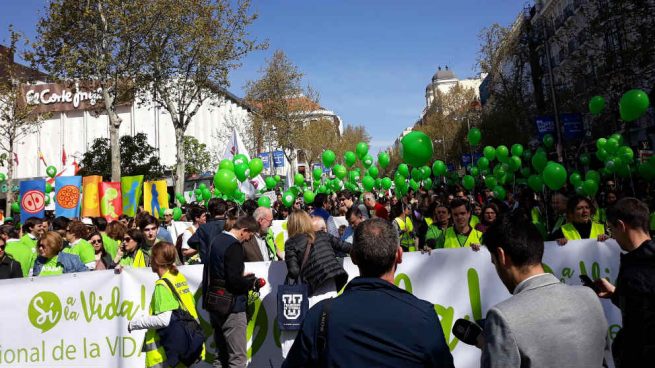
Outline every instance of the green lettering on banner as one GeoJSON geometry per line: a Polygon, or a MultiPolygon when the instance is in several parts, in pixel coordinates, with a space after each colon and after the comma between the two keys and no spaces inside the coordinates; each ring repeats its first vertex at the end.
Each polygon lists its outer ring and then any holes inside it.
{"type": "Polygon", "coordinates": [[[62,316],[62,305],[58,296],[51,292],[45,291],[37,294],[32,298],[28,306],[28,318],[32,325],[43,333],[53,328],[58,323],[62,316]]]}
{"type": "Polygon", "coordinates": [[[63,339],[61,339],[59,344],[54,347],[52,351],[52,357],[54,361],[70,360],[74,360],[76,359],[75,355],[76,349],[74,345],[66,345],[63,339]]]}
{"type": "Polygon", "coordinates": [[[477,272],[474,268],[470,268],[467,272],[467,277],[469,293],[469,298],[472,312],[474,320],[478,320],[482,319],[482,311],[480,291],[479,282],[479,277],[477,272]]]}
{"type": "Polygon", "coordinates": [[[263,306],[261,299],[257,297],[249,308],[252,308],[252,314],[251,314],[247,325],[246,338],[248,342],[251,342],[250,347],[247,351],[248,358],[252,358],[262,346],[266,338],[268,331],[268,318],[266,310],[263,306]]]}
{"type": "Polygon", "coordinates": [[[543,268],[546,273],[550,273],[554,275],[555,275],[555,274],[550,266],[545,263],[542,263],[542,266],[543,268]]]}
{"type": "MultiPolygon", "coordinates": [[[[94,291],[89,292],[88,301],[84,291],[80,291],[80,298],[84,315],[87,322],[91,322],[94,317],[102,320],[103,319],[111,320],[117,316],[124,317],[131,321],[137,313],[139,308],[133,301],[127,300],[121,300],[120,287],[113,287],[111,294],[111,299],[108,305],[103,305],[103,296],[97,296],[94,291]]],[[[144,297],[146,290],[143,285],[141,288],[141,302],[140,306],[143,310],[145,308],[144,297]]]]}
{"type": "Polygon", "coordinates": [[[403,273],[399,273],[395,278],[394,280],[394,284],[398,287],[410,293],[412,293],[412,284],[410,279],[408,275],[403,273]],[[400,285],[402,280],[403,286],[400,285]]]}
{"type": "Polygon", "coordinates": [[[83,349],[84,357],[85,359],[90,358],[98,358],[100,355],[100,348],[98,344],[94,342],[89,342],[87,345],[87,341],[86,338],[83,338],[83,349]]]}
{"type": "MultiPolygon", "coordinates": [[[[454,335],[451,341],[450,337],[454,323],[454,315],[455,313],[453,307],[445,307],[435,303],[434,308],[439,318],[445,339],[446,342],[449,347],[450,351],[453,351],[457,345],[459,341],[454,335]]],[[[471,318],[467,315],[464,317],[467,321],[471,318]]]]}

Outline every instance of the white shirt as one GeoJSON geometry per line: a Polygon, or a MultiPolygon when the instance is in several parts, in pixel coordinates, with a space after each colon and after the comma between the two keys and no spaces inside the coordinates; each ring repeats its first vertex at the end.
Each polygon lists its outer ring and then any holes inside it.
{"type": "Polygon", "coordinates": [[[255,238],[259,247],[261,253],[264,261],[270,261],[270,258],[267,246],[265,241],[259,234],[255,234],[255,238]]]}
{"type": "Polygon", "coordinates": [[[188,228],[183,232],[182,239],[182,243],[181,248],[184,249],[190,249],[190,246],[188,245],[188,241],[192,236],[195,231],[197,231],[198,227],[197,225],[193,225],[190,227],[192,227],[194,231],[192,233],[188,228]]]}

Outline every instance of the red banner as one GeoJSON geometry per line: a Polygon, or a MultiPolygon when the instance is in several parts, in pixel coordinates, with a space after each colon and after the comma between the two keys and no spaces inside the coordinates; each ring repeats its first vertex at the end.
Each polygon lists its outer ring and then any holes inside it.
{"type": "Polygon", "coordinates": [[[121,186],[120,182],[103,182],[99,184],[100,206],[100,210],[101,216],[105,217],[109,221],[117,220],[122,213],[122,203],[121,186]]]}

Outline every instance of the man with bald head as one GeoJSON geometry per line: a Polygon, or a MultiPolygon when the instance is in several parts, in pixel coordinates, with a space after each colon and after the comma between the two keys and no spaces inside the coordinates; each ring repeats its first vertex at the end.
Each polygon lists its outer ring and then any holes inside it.
{"type": "Polygon", "coordinates": [[[278,256],[276,253],[276,249],[271,237],[267,236],[273,220],[273,215],[270,208],[262,207],[258,207],[253,214],[254,219],[259,223],[260,231],[253,236],[249,241],[243,243],[243,246],[245,254],[246,262],[253,262],[277,260],[278,256]]]}

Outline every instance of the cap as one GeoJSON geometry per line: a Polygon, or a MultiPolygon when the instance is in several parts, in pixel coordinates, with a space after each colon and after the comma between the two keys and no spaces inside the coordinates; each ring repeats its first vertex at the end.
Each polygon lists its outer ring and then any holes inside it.
{"type": "Polygon", "coordinates": [[[86,218],[82,218],[81,222],[86,225],[93,225],[93,223],[91,219],[92,218],[84,217],[86,218]]]}
{"type": "Polygon", "coordinates": [[[163,214],[166,215],[173,215],[173,210],[171,209],[166,209],[163,214]]]}

